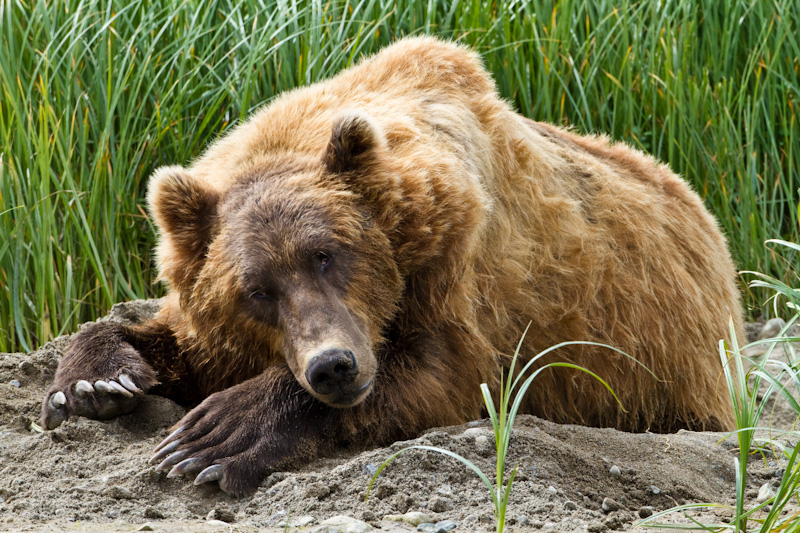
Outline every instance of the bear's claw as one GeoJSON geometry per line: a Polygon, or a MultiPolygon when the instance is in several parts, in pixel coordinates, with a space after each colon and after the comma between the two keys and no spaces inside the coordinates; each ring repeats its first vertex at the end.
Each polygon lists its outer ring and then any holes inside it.
{"type": "Polygon", "coordinates": [[[45,405],[46,415],[43,419],[47,429],[53,430],[71,416],[75,415],[98,419],[105,419],[128,413],[133,410],[144,393],[127,374],[120,374],[116,379],[99,379],[92,383],[86,380],[79,380],[71,387],[56,391],[51,394],[45,405]]]}
{"type": "Polygon", "coordinates": [[[218,481],[222,479],[223,475],[223,466],[218,464],[207,467],[199,474],[198,474],[194,481],[193,485],[198,485],[209,482],[214,481],[218,481]]]}
{"type": "Polygon", "coordinates": [[[199,472],[204,469],[205,465],[203,460],[193,457],[192,458],[186,459],[174,466],[167,475],[168,478],[178,477],[187,474],[194,474],[199,472]]]}

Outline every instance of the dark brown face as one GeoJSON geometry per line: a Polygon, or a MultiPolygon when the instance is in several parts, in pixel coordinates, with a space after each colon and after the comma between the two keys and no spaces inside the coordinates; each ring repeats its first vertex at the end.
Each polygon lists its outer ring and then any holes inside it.
{"type": "Polygon", "coordinates": [[[390,166],[381,130],[366,114],[348,109],[332,121],[330,140],[320,148],[320,157],[292,154],[252,160],[232,190],[221,191],[178,166],[162,167],[152,176],[147,198],[161,235],[158,250],[160,274],[180,297],[182,311],[191,321],[190,333],[214,360],[203,362],[211,366],[233,359],[238,365],[211,385],[222,387],[231,386],[230,379],[246,379],[283,358],[300,384],[312,395],[331,406],[346,407],[357,404],[369,394],[379,369],[373,349],[383,342],[382,331],[396,313],[403,291],[403,282],[389,235],[395,235],[403,211],[393,206],[398,197],[392,186],[390,166]]]}
{"type": "Polygon", "coordinates": [[[265,327],[278,330],[282,345],[278,347],[297,380],[311,395],[332,406],[349,407],[362,401],[370,392],[377,369],[369,320],[351,292],[354,284],[363,284],[370,267],[360,250],[365,218],[351,207],[351,194],[344,192],[328,191],[320,198],[320,191],[296,190],[290,193],[274,183],[254,182],[233,193],[223,207],[224,243],[228,256],[234,259],[239,281],[239,299],[242,310],[265,327]]]}

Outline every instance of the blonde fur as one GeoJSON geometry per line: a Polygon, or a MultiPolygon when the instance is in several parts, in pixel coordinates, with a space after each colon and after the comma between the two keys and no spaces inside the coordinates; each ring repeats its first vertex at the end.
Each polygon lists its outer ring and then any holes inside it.
{"type": "MultiPolygon", "coordinates": [[[[380,359],[388,329],[408,327],[437,341],[429,350],[442,358],[398,368],[391,390],[374,392],[374,401],[353,409],[353,429],[380,403],[406,434],[438,424],[459,422],[480,415],[480,381],[495,385],[528,322],[532,324],[522,351],[525,359],[561,341],[594,341],[614,345],[638,359],[661,379],[656,380],[640,366],[608,350],[587,346],[564,348],[548,359],[574,362],[601,375],[617,393],[626,411],[592,377],[562,369],[548,371],[538,378],[527,397],[526,411],[552,420],[632,430],[729,429],[732,422],[716,350],[732,316],[739,335],[742,327],[736,272],[718,225],[686,182],[647,155],[603,137],[586,137],[520,117],[500,97],[476,53],[458,45],[425,37],[405,39],[327,81],[283,94],[214,144],[184,172],[202,188],[223,199],[243,178],[289,160],[299,166],[295,186],[320,203],[355,216],[350,204],[366,197],[374,208],[375,230],[390,248],[394,267],[376,275],[394,289],[386,293],[385,311],[366,306],[357,311],[367,321],[373,312],[380,316],[369,333],[380,359]],[[364,120],[374,132],[369,161],[370,172],[338,184],[321,168],[333,127],[344,120],[364,120]]],[[[209,222],[210,244],[202,260],[182,248],[174,226],[166,221],[181,193],[158,193],[165,174],[182,172],[175,169],[158,173],[149,201],[163,234],[158,254],[160,270],[172,287],[162,315],[202,372],[210,372],[209,393],[245,379],[280,361],[280,331],[265,332],[234,309],[229,292],[237,284],[235,266],[217,242],[227,230],[221,216],[209,222]],[[183,279],[191,264],[197,264],[197,278],[183,279]]],[[[382,420],[370,421],[366,430],[380,440],[382,420]]],[[[368,299],[357,290],[351,300],[368,299]]]]}

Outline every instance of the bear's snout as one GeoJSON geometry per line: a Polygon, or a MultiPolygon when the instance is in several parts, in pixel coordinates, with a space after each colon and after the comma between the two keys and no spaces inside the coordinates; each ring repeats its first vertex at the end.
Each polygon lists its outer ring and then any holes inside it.
{"type": "Polygon", "coordinates": [[[330,397],[329,403],[349,403],[362,391],[358,390],[351,390],[359,371],[358,364],[352,350],[328,349],[313,357],[309,363],[305,375],[306,379],[312,389],[317,393],[323,396],[330,397]]]}

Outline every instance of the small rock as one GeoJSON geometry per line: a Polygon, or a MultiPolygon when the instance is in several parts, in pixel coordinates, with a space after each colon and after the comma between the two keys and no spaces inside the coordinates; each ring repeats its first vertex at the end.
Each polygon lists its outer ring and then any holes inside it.
{"type": "Polygon", "coordinates": [[[609,470],[609,474],[613,477],[619,478],[621,475],[621,471],[619,467],[615,465],[613,465],[609,470]]]}
{"type": "Polygon", "coordinates": [[[453,493],[452,488],[450,485],[444,485],[437,489],[436,493],[444,497],[448,497],[452,498],[453,497],[453,493]]]}
{"type": "Polygon", "coordinates": [[[21,382],[15,379],[13,379],[9,381],[9,385],[19,388],[21,387],[21,382]]]}
{"type": "Polygon", "coordinates": [[[116,499],[133,499],[134,497],[133,493],[127,488],[115,485],[106,488],[104,492],[106,496],[116,499]]]}
{"type": "Polygon", "coordinates": [[[206,519],[208,521],[216,520],[221,521],[227,523],[231,523],[235,521],[235,515],[226,505],[222,504],[217,504],[217,506],[207,514],[206,519]]]}
{"type": "Polygon", "coordinates": [[[443,520],[436,523],[434,527],[434,533],[446,533],[456,528],[457,527],[456,523],[450,520],[443,520]]]}
{"type": "Polygon", "coordinates": [[[445,498],[440,496],[434,496],[430,501],[428,507],[432,511],[437,513],[449,511],[453,509],[453,502],[449,498],[445,498]]]}
{"type": "Polygon", "coordinates": [[[776,491],[774,489],[769,483],[764,483],[760,488],[757,495],[756,500],[758,503],[762,503],[768,500],[776,495],[776,491]]]}
{"type": "Polygon", "coordinates": [[[384,516],[384,520],[402,522],[408,523],[413,526],[418,526],[423,523],[433,522],[433,518],[429,515],[425,513],[414,511],[410,511],[401,515],[388,515],[384,516]]]}
{"type": "Polygon", "coordinates": [[[374,476],[377,471],[378,471],[379,467],[379,465],[372,463],[365,465],[362,469],[364,472],[370,476],[374,476]]]}
{"type": "Polygon", "coordinates": [[[224,521],[213,519],[211,520],[207,520],[206,524],[208,525],[220,527],[226,527],[226,528],[230,527],[230,524],[224,521]]]}
{"type": "Polygon", "coordinates": [[[134,531],[154,531],[152,524],[148,523],[146,523],[141,526],[134,531]]]}
{"type": "Polygon", "coordinates": [[[485,435],[480,435],[475,438],[476,443],[479,447],[483,447],[488,445],[488,437],[485,435]]]}
{"type": "Polygon", "coordinates": [[[468,428],[476,427],[485,425],[484,424],[484,420],[473,420],[475,421],[471,421],[466,424],[468,428]]]}
{"type": "Polygon", "coordinates": [[[638,513],[639,517],[643,519],[648,517],[652,515],[654,512],[654,508],[650,506],[642,506],[638,511],[638,513]]]}
{"type": "Polygon", "coordinates": [[[652,494],[656,495],[660,494],[661,491],[660,488],[659,488],[655,486],[650,486],[650,490],[652,493],[652,494]]]}
{"type": "Polygon", "coordinates": [[[341,515],[338,515],[321,522],[320,525],[312,530],[313,533],[363,533],[374,529],[370,524],[354,518],[341,515]]]}
{"type": "Polygon", "coordinates": [[[31,362],[27,361],[21,361],[18,366],[19,370],[25,374],[26,375],[30,375],[34,373],[36,369],[35,368],[35,367],[31,362]]]}
{"type": "Polygon", "coordinates": [[[430,522],[424,522],[426,523],[422,523],[417,526],[417,531],[421,531],[427,533],[432,533],[434,532],[435,524],[430,522]]]}
{"type": "Polygon", "coordinates": [[[162,519],[166,516],[160,511],[152,506],[148,506],[144,512],[144,517],[150,519],[162,519]]]}
{"type": "Polygon", "coordinates": [[[304,515],[299,518],[295,521],[294,521],[292,525],[297,528],[306,527],[312,524],[316,521],[315,517],[308,515],[304,515]]]}
{"type": "Polygon", "coordinates": [[[526,526],[530,525],[530,521],[528,517],[525,515],[519,515],[517,518],[517,523],[521,526],[526,526]]]}
{"type": "Polygon", "coordinates": [[[315,498],[321,500],[330,495],[332,489],[331,489],[330,485],[324,483],[318,482],[309,484],[306,488],[305,493],[306,498],[315,498]]]}
{"type": "Polygon", "coordinates": [[[621,509],[622,507],[620,503],[610,498],[606,497],[603,500],[601,505],[602,509],[605,513],[609,513],[613,511],[621,509]]]}
{"type": "Polygon", "coordinates": [[[485,436],[486,430],[482,428],[476,427],[470,427],[463,432],[461,436],[465,438],[476,438],[480,436],[485,436]]]}
{"type": "Polygon", "coordinates": [[[554,495],[558,494],[558,489],[552,485],[550,485],[549,487],[548,485],[547,491],[550,495],[554,495]]]}
{"type": "Polygon", "coordinates": [[[783,327],[785,327],[786,323],[782,318],[774,318],[767,321],[760,331],[758,336],[759,340],[777,337],[780,333],[783,327]]]}
{"type": "Polygon", "coordinates": [[[564,510],[577,510],[578,506],[576,502],[569,500],[565,502],[563,506],[564,510]]]}

